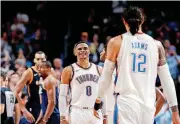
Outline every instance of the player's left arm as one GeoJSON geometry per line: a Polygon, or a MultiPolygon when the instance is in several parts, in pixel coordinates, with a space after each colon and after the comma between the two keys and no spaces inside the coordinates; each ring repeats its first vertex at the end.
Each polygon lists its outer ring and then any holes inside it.
{"type": "Polygon", "coordinates": [[[158,49],[159,56],[158,69],[158,75],[159,75],[163,90],[167,100],[170,108],[171,108],[172,114],[172,119],[175,124],[179,124],[180,123],[179,114],[177,99],[176,92],[173,79],[172,79],[169,69],[168,65],[166,61],[166,57],[164,48],[161,42],[160,41],[156,41],[156,42],[158,49]]]}
{"type": "Polygon", "coordinates": [[[56,92],[55,90],[56,86],[56,79],[52,78],[54,79],[49,79],[49,81],[47,85],[46,84],[47,87],[46,88],[48,100],[48,104],[47,109],[44,116],[42,120],[45,122],[47,122],[54,110],[54,109],[56,102],[56,96],[55,98],[56,92]]]}
{"type": "Polygon", "coordinates": [[[121,44],[121,36],[117,36],[117,37],[111,39],[108,44],[107,47],[107,57],[104,64],[103,70],[101,76],[99,80],[99,85],[98,96],[99,98],[103,98],[105,94],[105,93],[110,86],[112,78],[112,75],[115,68],[115,65],[117,58],[120,48],[121,44]]]}
{"type": "MultiPolygon", "coordinates": [[[[97,104],[102,103],[102,110],[101,108],[103,116],[103,120],[107,120],[107,115],[108,117],[107,112],[107,96],[105,95],[104,97],[100,99],[96,99],[96,103],[99,103],[97,104]]],[[[100,75],[102,74],[103,68],[100,66],[98,66],[98,70],[100,75]]],[[[97,114],[98,113],[94,113],[95,117],[97,114]]]]}

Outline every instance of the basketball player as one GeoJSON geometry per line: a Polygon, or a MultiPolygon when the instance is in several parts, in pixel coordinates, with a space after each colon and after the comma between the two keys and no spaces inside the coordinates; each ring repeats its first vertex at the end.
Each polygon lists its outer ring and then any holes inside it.
{"type": "MultiPolygon", "coordinates": [[[[61,123],[67,123],[66,113],[67,103],[67,93],[70,87],[71,93],[72,97],[71,95],[70,110],[70,123],[75,124],[92,124],[101,123],[102,119],[100,119],[96,118],[93,114],[93,109],[97,95],[98,83],[97,84],[100,75],[101,69],[100,67],[94,64],[89,62],[89,48],[87,43],[83,42],[79,42],[75,45],[74,50],[74,52],[77,57],[77,62],[71,65],[64,68],[61,76],[60,93],[59,98],[59,106],[61,113],[60,120],[61,118],[61,123]]],[[[104,101],[103,110],[104,118],[108,119],[107,118],[105,106],[107,105],[104,101]]],[[[106,123],[106,121],[103,122],[106,123]]]]}
{"type": "Polygon", "coordinates": [[[55,79],[51,73],[51,63],[47,61],[43,61],[40,65],[40,72],[41,76],[43,79],[41,86],[41,93],[40,93],[42,100],[41,98],[42,103],[41,104],[42,116],[40,122],[36,122],[39,124],[46,124],[44,123],[51,124],[59,124],[60,120],[60,115],[58,107],[58,95],[59,97],[58,88],[58,80],[56,78],[55,79]]]}
{"type": "MultiPolygon", "coordinates": [[[[109,88],[106,93],[107,97],[107,104],[108,120],[108,124],[112,124],[114,123],[113,121],[114,115],[113,111],[114,112],[115,99],[114,94],[114,85],[113,82],[109,88]]],[[[165,102],[165,98],[161,91],[157,88],[156,89],[156,109],[155,116],[157,115],[163,106],[163,105],[165,102]]],[[[101,52],[100,57],[101,61],[105,61],[107,54],[106,55],[107,46],[105,46],[104,50],[101,52]]],[[[116,81],[115,80],[116,72],[114,71],[112,78],[112,82],[116,81]]]]}
{"type": "Polygon", "coordinates": [[[40,105],[39,90],[39,85],[37,85],[38,80],[39,82],[40,77],[38,73],[38,67],[41,62],[46,60],[46,57],[44,52],[40,51],[36,53],[35,54],[34,63],[36,64],[30,68],[27,69],[23,74],[20,79],[15,88],[14,93],[17,99],[19,104],[20,104],[20,108],[23,114],[28,121],[32,123],[32,122],[36,122],[35,121],[38,117],[41,109],[40,105]],[[28,90],[29,100],[27,104],[27,109],[21,104],[21,100],[18,94],[21,92],[25,85],[29,86],[28,87],[28,90]]]}
{"type": "MultiPolygon", "coordinates": [[[[119,113],[119,123],[124,124],[153,124],[154,118],[155,109],[154,102],[156,98],[155,91],[155,82],[158,72],[162,85],[163,89],[170,107],[172,111],[172,116],[174,124],[180,124],[178,111],[176,94],[175,90],[174,83],[170,75],[163,47],[161,42],[155,40],[151,37],[143,33],[141,29],[144,19],[143,15],[140,9],[136,7],[129,7],[124,13],[122,19],[127,31],[127,33],[117,36],[111,39],[107,47],[107,58],[105,62],[103,70],[99,83],[98,98],[102,98],[110,85],[112,76],[115,66],[116,61],[118,66],[117,70],[118,72],[118,77],[115,89],[115,92],[120,93],[117,100],[119,113]]],[[[98,103],[95,104],[97,110],[98,103]]]]}

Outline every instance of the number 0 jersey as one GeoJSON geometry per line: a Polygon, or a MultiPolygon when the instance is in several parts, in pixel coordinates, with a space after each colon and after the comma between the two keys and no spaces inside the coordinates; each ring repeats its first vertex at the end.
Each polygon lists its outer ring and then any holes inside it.
{"type": "Polygon", "coordinates": [[[70,83],[71,95],[71,101],[70,105],[78,107],[84,107],[93,108],[94,106],[95,101],[97,97],[98,85],[99,75],[100,77],[97,65],[90,63],[90,66],[88,68],[84,68],[80,67],[77,63],[71,64],[73,71],[72,79],[70,83]]]}
{"type": "Polygon", "coordinates": [[[144,105],[149,108],[154,109],[154,105],[156,97],[155,92],[155,83],[157,75],[158,57],[158,48],[156,44],[156,41],[151,37],[143,33],[141,34],[138,33],[133,36],[131,33],[128,32],[122,35],[122,41],[121,46],[117,60],[118,70],[118,76],[117,83],[115,88],[115,92],[119,92],[120,94],[120,99],[129,98],[131,98],[137,101],[138,101],[144,105]]]}

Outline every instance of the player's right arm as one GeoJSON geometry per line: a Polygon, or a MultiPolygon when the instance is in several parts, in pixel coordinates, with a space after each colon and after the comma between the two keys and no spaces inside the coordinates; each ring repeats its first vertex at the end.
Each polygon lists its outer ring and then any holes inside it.
{"type": "Polygon", "coordinates": [[[69,87],[70,82],[72,77],[72,71],[73,71],[71,66],[67,66],[67,67],[63,69],[61,76],[60,92],[59,95],[59,103],[60,115],[60,119],[61,123],[66,123],[66,116],[67,102],[67,98],[69,87]]]}
{"type": "Polygon", "coordinates": [[[23,106],[21,102],[21,97],[20,99],[19,94],[22,90],[26,84],[27,82],[31,81],[32,75],[32,73],[30,69],[27,69],[23,74],[19,81],[18,82],[13,92],[14,92],[14,94],[16,97],[19,104],[20,108],[24,115],[28,120],[28,121],[33,122],[35,121],[34,117],[29,113],[25,107],[26,106],[23,106]]]}
{"type": "Polygon", "coordinates": [[[159,56],[158,69],[158,74],[160,78],[163,90],[168,102],[170,107],[172,111],[172,118],[174,123],[176,124],[180,124],[180,122],[178,108],[176,93],[173,79],[172,78],[166,61],[166,57],[164,48],[161,42],[160,41],[156,41],[156,42],[158,49],[159,56]]]}

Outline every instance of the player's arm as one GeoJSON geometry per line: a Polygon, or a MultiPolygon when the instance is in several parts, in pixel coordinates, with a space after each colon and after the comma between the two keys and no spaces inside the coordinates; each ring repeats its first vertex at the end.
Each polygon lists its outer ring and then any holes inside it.
{"type": "Polygon", "coordinates": [[[157,98],[156,103],[156,109],[155,116],[158,114],[165,102],[165,97],[164,96],[158,88],[156,88],[156,100],[157,98]]]}
{"type": "Polygon", "coordinates": [[[104,64],[103,70],[101,76],[99,80],[99,84],[98,97],[104,97],[104,95],[111,83],[112,77],[113,72],[115,68],[116,59],[118,55],[120,49],[121,41],[121,36],[117,36],[117,37],[111,39],[108,44],[107,47],[107,57],[104,64]]]}
{"type": "Polygon", "coordinates": [[[69,84],[71,80],[73,72],[72,68],[71,66],[67,66],[67,67],[63,69],[61,76],[60,92],[59,95],[59,104],[60,114],[60,118],[61,122],[64,120],[66,120],[65,116],[66,117],[67,101],[67,97],[69,88],[69,84]]]}
{"type": "MultiPolygon", "coordinates": [[[[107,119],[107,115],[108,117],[107,112],[107,96],[105,95],[104,97],[100,99],[96,99],[96,103],[98,103],[98,104],[102,102],[102,110],[103,118],[106,119],[107,119]]],[[[101,76],[103,70],[104,69],[100,66],[98,66],[98,70],[101,76]]]]}
{"type": "Polygon", "coordinates": [[[21,97],[20,99],[19,94],[22,90],[26,84],[27,82],[31,81],[32,75],[32,73],[30,69],[29,69],[25,71],[15,87],[13,92],[16,97],[17,100],[19,104],[20,109],[28,120],[31,122],[35,121],[34,117],[29,113],[25,107],[26,106],[23,106],[21,102],[21,97]]]}
{"type": "Polygon", "coordinates": [[[57,80],[55,79],[49,79],[49,82],[47,82],[46,88],[48,100],[48,103],[46,111],[44,116],[42,120],[43,122],[47,122],[54,110],[54,109],[56,102],[56,89],[55,91],[56,87],[56,84],[57,80]]]}
{"type": "Polygon", "coordinates": [[[159,58],[158,67],[159,65],[158,70],[158,75],[159,75],[162,86],[165,96],[166,97],[170,107],[173,113],[172,113],[174,117],[173,116],[174,123],[178,123],[178,124],[180,123],[179,118],[178,107],[176,93],[173,79],[172,78],[167,64],[166,61],[165,51],[163,46],[161,42],[160,41],[156,41],[156,43],[158,47],[159,58]]]}

